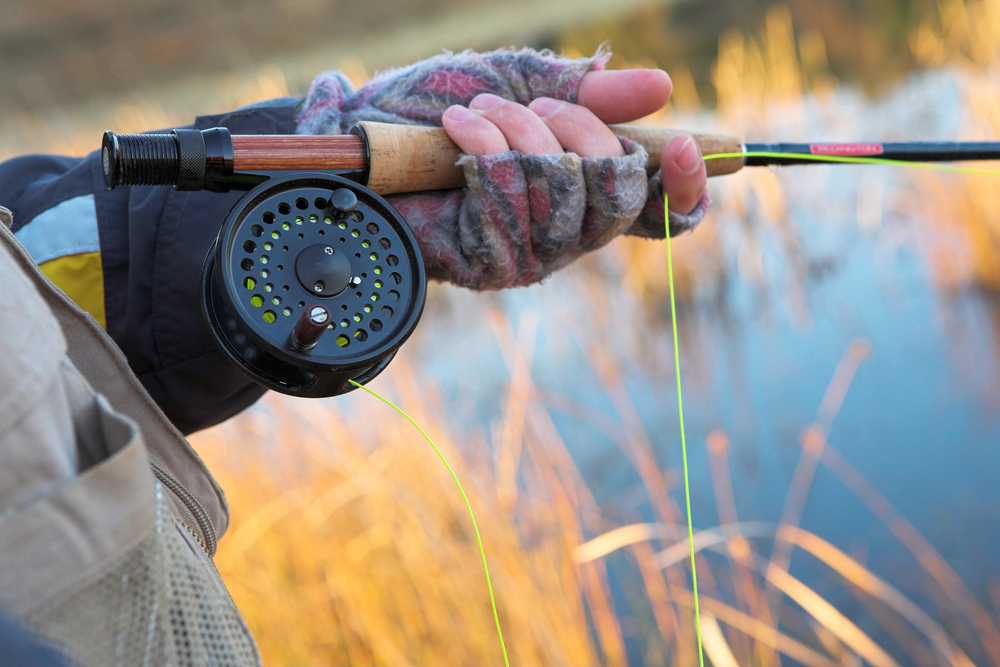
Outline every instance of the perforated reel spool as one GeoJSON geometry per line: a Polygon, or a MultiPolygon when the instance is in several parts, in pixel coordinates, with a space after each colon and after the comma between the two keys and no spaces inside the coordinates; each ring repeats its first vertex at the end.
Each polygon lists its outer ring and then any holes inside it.
{"type": "Polygon", "coordinates": [[[385,200],[358,183],[330,174],[300,172],[270,179],[247,193],[231,210],[206,261],[203,282],[203,308],[207,323],[223,351],[259,384],[282,393],[306,397],[336,396],[354,389],[350,379],[364,385],[384,369],[419,321],[426,295],[426,278],[421,253],[407,224],[385,200]],[[291,332],[306,310],[319,303],[327,308],[333,319],[314,346],[306,350],[294,342],[291,332]]]}

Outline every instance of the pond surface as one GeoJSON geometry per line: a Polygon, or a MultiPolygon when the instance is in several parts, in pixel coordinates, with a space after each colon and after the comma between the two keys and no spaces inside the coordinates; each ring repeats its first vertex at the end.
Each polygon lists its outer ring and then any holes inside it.
{"type": "MultiPolygon", "coordinates": [[[[911,241],[927,224],[919,216],[899,211],[888,195],[870,207],[872,187],[916,200],[915,186],[901,170],[887,167],[786,168],[779,174],[805,259],[822,268],[806,278],[800,302],[788,296],[789,271],[775,234],[760,234],[765,290],[741,280],[737,252],[727,252],[731,277],[720,298],[682,309],[684,390],[695,529],[719,525],[705,441],[712,429],[722,429],[730,440],[729,463],[740,520],[778,522],[800,452],[800,433],[813,422],[836,367],[854,340],[868,341],[871,353],[859,367],[829,433],[829,442],[939,551],[987,607],[987,582],[1000,576],[1000,426],[997,339],[988,299],[972,294],[946,295],[934,283],[928,262],[911,241]]],[[[620,420],[594,368],[589,345],[601,344],[620,371],[661,467],[680,468],[680,443],[669,322],[651,320],[622,284],[624,253],[614,243],[586,267],[572,266],[539,286],[484,296],[437,285],[419,330],[405,351],[420,372],[436,379],[453,408],[452,423],[486,424],[503,417],[500,398],[510,377],[485,311],[498,306],[515,326],[523,317],[538,318],[532,375],[539,389],[556,391],[613,423],[620,420]]],[[[821,103],[813,100],[783,128],[789,140],[871,139],[892,136],[957,137],[962,123],[962,89],[952,72],[916,75],[890,96],[873,102],[847,91],[821,103]]],[[[800,526],[825,538],[916,599],[926,601],[926,577],[890,532],[835,475],[820,465],[808,496],[800,526]]],[[[556,424],[607,516],[622,523],[653,517],[638,475],[613,441],[590,424],[552,409],[556,424]]],[[[723,190],[713,183],[717,201],[705,224],[736,232],[723,190]]],[[[791,571],[814,585],[832,575],[813,570],[806,555],[795,556],[791,571]]],[[[828,598],[851,616],[863,610],[848,594],[833,590],[828,598]]],[[[675,487],[674,498],[682,507],[683,492],[675,487]]],[[[687,246],[680,240],[673,251],[681,255],[687,246]]]]}

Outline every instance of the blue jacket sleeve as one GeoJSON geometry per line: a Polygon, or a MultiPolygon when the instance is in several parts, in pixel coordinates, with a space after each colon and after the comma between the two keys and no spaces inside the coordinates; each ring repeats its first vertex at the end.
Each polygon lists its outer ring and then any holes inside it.
{"type": "MultiPolygon", "coordinates": [[[[185,434],[219,423],[252,405],[265,391],[249,380],[218,349],[201,316],[200,287],[204,259],[228,211],[243,193],[178,192],[168,187],[121,187],[109,192],[104,186],[98,151],[83,158],[27,156],[0,163],[0,203],[14,212],[14,230],[26,246],[40,265],[50,254],[99,247],[106,329],[125,354],[133,371],[172,422],[185,434]]],[[[226,127],[234,134],[293,134],[298,99],[282,98],[225,114],[196,118],[194,128],[226,127]]]]}

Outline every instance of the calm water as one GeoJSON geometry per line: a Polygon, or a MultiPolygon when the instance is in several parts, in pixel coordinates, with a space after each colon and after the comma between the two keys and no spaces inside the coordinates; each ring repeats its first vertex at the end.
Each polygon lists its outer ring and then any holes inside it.
{"type": "MultiPolygon", "coordinates": [[[[799,452],[798,435],[812,420],[836,365],[854,338],[867,338],[873,351],[858,372],[828,439],[934,545],[985,603],[987,579],[1000,576],[1000,420],[995,399],[1000,389],[994,332],[986,305],[975,296],[944,297],[930,281],[930,269],[909,241],[924,222],[884,208],[880,225],[858,224],[858,184],[881,183],[890,191],[914,187],[893,168],[785,168],[781,176],[806,257],[831,267],[804,285],[810,320],[795,315],[784,288],[788,271],[775,238],[763,234],[767,296],[736,278],[726,286],[723,304],[686,310],[685,401],[695,527],[718,525],[704,440],[711,429],[722,428],[731,439],[730,462],[740,519],[778,521],[799,452]]],[[[533,376],[539,387],[557,390],[613,420],[616,415],[588,359],[587,345],[606,322],[614,322],[621,338],[609,344],[662,465],[680,466],[680,445],[669,329],[651,324],[620,286],[620,255],[611,247],[598,256],[597,269],[605,275],[597,294],[579,266],[562,272],[541,286],[482,296],[439,287],[407,352],[420,371],[436,378],[453,405],[452,421],[487,425],[503,415],[498,399],[509,377],[492,332],[481,315],[488,305],[500,306],[515,324],[529,310],[539,317],[533,376]]],[[[788,139],[864,139],[894,136],[957,137],[962,120],[961,89],[949,72],[917,76],[884,100],[869,102],[847,91],[825,105],[812,104],[775,130],[788,139]]],[[[915,562],[854,495],[821,465],[805,507],[801,525],[865,561],[872,570],[920,600],[925,589],[915,562]]],[[[554,413],[560,431],[609,517],[624,521],[637,510],[651,516],[637,475],[611,440],[575,419],[554,413]]],[[[735,231],[722,200],[706,223],[735,231]]],[[[798,555],[791,571],[817,583],[806,556],[798,555]]],[[[846,593],[828,592],[849,614],[856,604],[846,593]]],[[[730,253],[732,275],[737,276],[735,253],[730,253]]]]}

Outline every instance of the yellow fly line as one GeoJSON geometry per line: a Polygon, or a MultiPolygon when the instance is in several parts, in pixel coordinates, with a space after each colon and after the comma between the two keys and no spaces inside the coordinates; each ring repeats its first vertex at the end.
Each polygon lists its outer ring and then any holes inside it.
{"type": "Polygon", "coordinates": [[[422,428],[403,410],[387,399],[368,388],[351,379],[350,383],[363,390],[387,404],[399,413],[416,428],[433,449],[449,472],[459,491],[462,496],[474,528],[486,577],[493,614],[503,656],[505,667],[509,667],[509,663],[498,615],[493,589],[490,577],[484,548],[476,520],[471,505],[457,476],[443,454],[422,428]]]}
{"type": "MultiPolygon", "coordinates": [[[[701,625],[695,555],[687,453],[683,409],[678,330],[672,261],[672,249],[669,230],[668,196],[664,193],[664,210],[668,260],[667,264],[671,311],[675,368],[676,372],[678,407],[687,525],[691,550],[690,554],[696,626],[696,635],[700,667],[704,667],[701,625]]],[[[948,165],[920,163],[874,158],[825,156],[790,153],[748,152],[719,154],[705,156],[704,160],[755,157],[774,157],[797,158],[820,162],[899,166],[945,172],[979,175],[1000,176],[1000,170],[991,170],[948,165]]],[[[399,413],[416,428],[431,446],[447,469],[462,496],[474,529],[483,565],[495,623],[505,667],[509,667],[509,663],[484,549],[478,526],[470,503],[454,471],[440,450],[421,427],[404,411],[389,400],[361,384],[351,380],[352,384],[387,404],[399,413]]]]}

